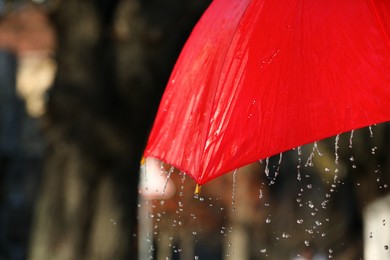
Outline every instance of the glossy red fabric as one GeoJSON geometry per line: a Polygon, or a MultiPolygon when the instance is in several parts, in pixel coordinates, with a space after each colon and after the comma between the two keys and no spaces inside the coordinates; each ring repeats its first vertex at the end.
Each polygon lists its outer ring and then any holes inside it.
{"type": "Polygon", "coordinates": [[[203,184],[227,172],[252,162],[298,146],[354,129],[390,120],[390,0],[326,0],[214,0],[194,29],[177,62],[166,88],[144,155],[148,157],[155,157],[172,165],[187,173],[199,184],[203,184]]]}

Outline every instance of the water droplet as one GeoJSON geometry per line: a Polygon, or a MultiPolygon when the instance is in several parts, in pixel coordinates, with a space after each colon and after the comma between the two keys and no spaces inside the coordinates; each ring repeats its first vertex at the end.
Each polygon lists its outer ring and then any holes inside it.
{"type": "Polygon", "coordinates": [[[369,238],[373,238],[372,232],[370,232],[369,237],[369,238]]]}
{"type": "Polygon", "coordinates": [[[235,200],[236,184],[236,175],[238,171],[238,169],[235,169],[233,173],[232,182],[232,203],[231,201],[232,207],[232,211],[235,212],[235,200]]]}
{"type": "Polygon", "coordinates": [[[387,245],[385,245],[384,248],[386,250],[388,250],[389,246],[387,245]]]}
{"type": "Polygon", "coordinates": [[[269,157],[267,157],[266,160],[265,170],[265,174],[268,178],[269,176],[269,157]]]}
{"type": "Polygon", "coordinates": [[[306,246],[310,246],[310,242],[307,240],[305,240],[304,243],[306,246]]]}
{"type": "Polygon", "coordinates": [[[339,144],[338,146],[339,142],[340,135],[336,135],[335,140],[335,164],[338,165],[339,156],[338,154],[339,144]]]}
{"type": "Polygon", "coordinates": [[[353,140],[354,130],[352,130],[351,133],[349,141],[349,148],[352,148],[353,144],[353,140]]]}
{"type": "Polygon", "coordinates": [[[315,222],[317,226],[321,226],[323,224],[318,220],[315,221],[315,222]]]}
{"type": "Polygon", "coordinates": [[[313,234],[314,233],[312,229],[306,229],[306,232],[310,234],[313,234]]]}
{"type": "Polygon", "coordinates": [[[268,224],[271,223],[271,219],[269,218],[268,218],[264,221],[268,224]]]}
{"type": "Polygon", "coordinates": [[[267,250],[264,248],[265,249],[261,249],[260,252],[262,253],[266,253],[267,250]]]}
{"type": "Polygon", "coordinates": [[[275,172],[275,178],[278,176],[280,168],[282,161],[283,154],[281,153],[280,152],[279,157],[278,166],[275,172]]]}
{"type": "Polygon", "coordinates": [[[298,224],[302,224],[303,223],[303,219],[298,219],[297,222],[298,224]]]}
{"type": "Polygon", "coordinates": [[[199,260],[199,256],[196,256],[195,254],[194,259],[195,260],[199,260]]]}
{"type": "MultiPolygon", "coordinates": [[[[163,197],[165,194],[166,190],[170,177],[173,172],[175,168],[172,165],[167,175],[165,184],[164,185],[162,193],[163,197]]],[[[162,172],[164,172],[164,167],[162,162],[160,167],[162,167],[162,172]]]]}

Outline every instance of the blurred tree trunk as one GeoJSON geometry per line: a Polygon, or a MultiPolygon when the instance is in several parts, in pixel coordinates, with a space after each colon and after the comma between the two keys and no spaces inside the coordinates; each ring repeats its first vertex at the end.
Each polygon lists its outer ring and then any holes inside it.
{"type": "Polygon", "coordinates": [[[148,132],[162,91],[180,49],[190,30],[209,1],[153,0],[146,1],[132,0],[67,0],[61,2],[52,17],[57,31],[58,43],[57,57],[58,71],[54,86],[49,96],[48,113],[45,119],[46,133],[49,144],[40,198],[36,210],[33,234],[31,239],[30,258],[34,260],[103,259],[137,259],[137,192],[139,163],[148,132]]]}

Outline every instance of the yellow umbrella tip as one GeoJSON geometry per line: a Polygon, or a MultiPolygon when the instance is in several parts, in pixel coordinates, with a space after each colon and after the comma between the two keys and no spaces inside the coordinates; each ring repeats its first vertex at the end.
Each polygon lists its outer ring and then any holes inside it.
{"type": "Polygon", "coordinates": [[[196,184],[195,190],[194,193],[196,195],[200,194],[201,190],[201,185],[200,184],[196,184]]]}

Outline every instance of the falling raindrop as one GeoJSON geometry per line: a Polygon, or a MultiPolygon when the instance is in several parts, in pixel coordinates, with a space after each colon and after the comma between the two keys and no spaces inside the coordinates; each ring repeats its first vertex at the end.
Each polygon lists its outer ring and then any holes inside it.
{"type": "Polygon", "coordinates": [[[328,256],[329,260],[331,258],[333,258],[333,250],[331,249],[328,250],[329,254],[328,256]]]}
{"type": "Polygon", "coordinates": [[[351,132],[349,142],[349,148],[352,148],[353,146],[353,140],[354,130],[351,130],[351,132]]]}
{"type": "Polygon", "coordinates": [[[373,133],[372,126],[369,126],[370,137],[372,138],[373,137],[373,133]]]}
{"type": "Polygon", "coordinates": [[[301,146],[298,146],[297,148],[298,158],[297,173],[297,180],[300,181],[301,181],[301,173],[300,171],[302,158],[301,157],[302,153],[301,148],[301,146]]]}
{"type": "Polygon", "coordinates": [[[320,156],[324,155],[319,151],[317,142],[314,142],[313,147],[311,153],[308,158],[307,163],[306,161],[305,167],[309,167],[308,166],[312,167],[314,165],[313,163],[313,159],[315,155],[316,150],[319,156],[320,156]]]}
{"type": "Polygon", "coordinates": [[[311,229],[306,229],[305,231],[310,234],[313,234],[313,230],[311,229]]]}
{"type": "Polygon", "coordinates": [[[274,176],[275,174],[275,179],[279,174],[279,172],[282,161],[283,154],[281,152],[279,155],[278,166],[276,170],[274,176]]]}
{"type": "MultiPolygon", "coordinates": [[[[166,190],[167,186],[171,175],[173,172],[175,168],[172,165],[167,175],[167,178],[163,188],[162,194],[164,197],[166,190]]],[[[161,162],[161,167],[163,173],[164,171],[163,164],[161,162]]]]}
{"type": "Polygon", "coordinates": [[[338,151],[339,147],[339,141],[340,135],[336,135],[335,140],[335,161],[336,167],[337,167],[339,159],[338,151]]]}
{"type": "Polygon", "coordinates": [[[236,193],[235,195],[236,189],[236,175],[238,171],[238,169],[235,169],[233,173],[232,186],[232,203],[231,201],[232,206],[232,210],[234,213],[235,209],[235,197],[236,193]]]}
{"type": "Polygon", "coordinates": [[[265,170],[265,174],[268,178],[269,176],[269,157],[267,157],[266,160],[265,170]]]}
{"type": "Polygon", "coordinates": [[[263,192],[261,188],[259,191],[259,197],[260,199],[263,198],[263,192]]]}

